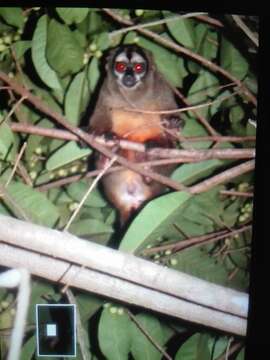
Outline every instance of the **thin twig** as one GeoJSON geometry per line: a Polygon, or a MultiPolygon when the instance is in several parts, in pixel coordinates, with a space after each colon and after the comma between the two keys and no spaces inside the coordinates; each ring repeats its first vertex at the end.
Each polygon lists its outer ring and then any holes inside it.
{"type": "MultiPolygon", "coordinates": [[[[231,356],[229,355],[231,355],[240,349],[243,345],[243,344],[239,342],[239,343],[234,344],[230,349],[228,354],[227,355],[231,356]]],[[[222,355],[218,358],[215,360],[227,360],[226,358],[226,354],[223,354],[225,355],[222,355]]]]}
{"type": "Polygon", "coordinates": [[[238,91],[236,91],[231,94],[222,98],[217,99],[210,102],[205,103],[191,106],[187,107],[169,110],[153,111],[155,110],[146,110],[135,108],[137,109],[131,108],[124,108],[124,110],[132,112],[138,112],[148,114],[171,114],[185,112],[193,110],[197,110],[202,108],[207,107],[219,102],[222,102],[232,97],[237,94],[238,94],[238,91]]]}
{"type": "Polygon", "coordinates": [[[253,193],[249,192],[243,192],[231,190],[222,190],[221,189],[220,194],[225,195],[231,196],[248,197],[253,197],[254,195],[253,193]]]}
{"type": "Polygon", "coordinates": [[[154,254],[158,252],[162,252],[167,250],[171,250],[173,252],[177,252],[184,249],[194,246],[199,246],[207,243],[207,244],[221,240],[235,235],[251,229],[253,227],[250,225],[245,225],[238,229],[232,229],[231,231],[223,230],[218,231],[213,233],[199,236],[180,241],[172,244],[168,244],[155,247],[143,250],[143,255],[149,255],[154,254]]]}
{"type": "Polygon", "coordinates": [[[22,96],[16,103],[12,108],[7,115],[0,123],[0,125],[4,122],[8,121],[8,120],[20,105],[27,97],[26,95],[22,95],[22,96]]]}
{"type": "Polygon", "coordinates": [[[251,160],[224,171],[224,172],[214,176],[209,179],[205,180],[200,183],[189,188],[189,191],[193,194],[194,194],[206,191],[220,184],[228,181],[231,179],[253,170],[255,166],[255,161],[251,160]]]}
{"type": "Polygon", "coordinates": [[[224,27],[224,26],[222,22],[216,19],[212,18],[208,16],[202,15],[198,15],[197,17],[196,15],[196,19],[198,19],[211,25],[213,25],[219,27],[224,27]]]}
{"type": "Polygon", "coordinates": [[[98,182],[101,178],[107,171],[117,159],[117,156],[114,156],[105,166],[99,174],[92,183],[91,185],[81,200],[79,204],[75,210],[64,228],[64,231],[67,231],[70,226],[72,222],[75,218],[83,205],[87,198],[94,188],[98,182]]]}
{"type": "MultiPolygon", "coordinates": [[[[68,140],[79,141],[78,136],[68,131],[64,130],[39,127],[39,126],[26,123],[17,123],[13,122],[9,124],[12,131],[17,132],[32,134],[48,137],[55,139],[68,140]]],[[[204,141],[227,142],[236,142],[255,141],[257,136],[231,136],[213,135],[211,136],[185,136],[182,142],[197,142],[204,141]]],[[[143,144],[134,142],[127,140],[118,140],[117,144],[120,148],[134,150],[141,152],[146,150],[143,144]]],[[[104,145],[111,147],[115,146],[116,142],[112,140],[106,140],[102,137],[94,136],[95,140],[104,145]]]]}
{"type": "Polygon", "coordinates": [[[24,152],[27,145],[27,142],[24,142],[18,155],[17,156],[16,160],[11,173],[5,185],[5,187],[9,187],[8,186],[12,179],[16,171],[21,158],[24,152]]]}
{"type": "Polygon", "coordinates": [[[167,353],[158,343],[143,327],[137,320],[135,316],[128,310],[126,310],[127,314],[136,325],[138,328],[146,337],[159,352],[168,360],[172,360],[172,359],[167,353]]]}
{"type": "MultiPolygon", "coordinates": [[[[40,191],[46,191],[52,188],[63,186],[71,183],[76,182],[83,178],[90,178],[99,175],[101,170],[94,170],[86,173],[87,174],[82,174],[74,175],[41,184],[35,187],[37,189],[40,191]]],[[[171,164],[187,163],[198,162],[204,160],[203,158],[199,159],[194,158],[190,158],[183,156],[171,158],[155,160],[144,162],[140,162],[141,166],[153,167],[166,165],[171,164]]],[[[107,170],[108,174],[109,173],[121,170],[125,167],[122,166],[115,166],[107,170]]],[[[208,159],[213,158],[218,158],[214,156],[216,155],[222,156],[222,153],[218,154],[215,150],[211,157],[209,155],[208,159]]],[[[225,157],[223,152],[223,159],[227,158],[232,158],[233,154],[229,154],[225,157]]],[[[243,153],[244,156],[248,157],[252,154],[247,153],[245,154],[243,153]]],[[[234,158],[238,158],[241,153],[237,154],[236,152],[237,157],[234,158]]],[[[200,154],[199,151],[195,153],[200,154]]],[[[203,156],[206,157],[207,153],[203,156]]],[[[227,148],[223,150],[228,150],[227,148]]]]}
{"type": "Polygon", "coordinates": [[[112,38],[119,35],[130,31],[137,30],[143,28],[151,27],[164,24],[164,23],[176,21],[181,19],[194,17],[205,14],[207,13],[203,12],[199,12],[197,13],[190,13],[182,15],[171,16],[163,19],[140,24],[136,25],[134,25],[118,30],[113,31],[108,35],[112,38]]]}
{"type": "Polygon", "coordinates": [[[239,15],[232,15],[232,17],[235,22],[241,29],[249,38],[258,48],[259,45],[259,39],[257,37],[248,27],[242,20],[239,15]]]}

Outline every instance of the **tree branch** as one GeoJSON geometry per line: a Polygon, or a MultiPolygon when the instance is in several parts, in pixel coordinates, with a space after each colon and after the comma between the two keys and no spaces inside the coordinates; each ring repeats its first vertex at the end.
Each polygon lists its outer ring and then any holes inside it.
{"type": "MultiPolygon", "coordinates": [[[[212,158],[229,159],[251,158],[255,156],[255,149],[221,149],[199,150],[168,149],[160,148],[154,148],[147,150],[146,149],[145,145],[127,140],[120,140],[116,142],[112,140],[105,140],[104,137],[89,135],[97,142],[108,147],[112,147],[117,144],[120,148],[130,150],[141,152],[146,152],[152,156],[156,156],[158,158],[174,158],[181,157],[183,158],[183,162],[190,159],[196,161],[200,161],[212,158]]],[[[58,139],[67,140],[79,141],[79,137],[65,130],[53,129],[49,129],[27,124],[15,123],[11,123],[10,126],[13,131],[39,135],[58,139]]],[[[186,137],[183,142],[196,141],[209,141],[226,142],[224,141],[238,142],[255,140],[255,137],[238,137],[206,136],[204,137],[186,137]]]]}
{"type": "Polygon", "coordinates": [[[220,329],[244,336],[246,332],[246,320],[248,308],[248,295],[244,293],[217,285],[171,269],[166,268],[126,253],[111,249],[104,246],[80,239],[70,234],[67,234],[5,216],[0,215],[0,239],[7,244],[0,243],[1,258],[0,263],[4,266],[24,266],[32,273],[57,282],[61,277],[61,282],[120,300],[155,310],[173,316],[220,329]],[[73,264],[69,271],[62,277],[71,262],[73,264]]]}

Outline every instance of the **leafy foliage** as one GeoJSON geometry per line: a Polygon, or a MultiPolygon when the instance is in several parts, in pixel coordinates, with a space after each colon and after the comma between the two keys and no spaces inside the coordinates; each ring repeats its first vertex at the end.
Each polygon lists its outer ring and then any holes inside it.
{"type": "MultiPolygon", "coordinates": [[[[178,52],[179,47],[219,66],[244,84],[256,97],[257,83],[252,56],[257,51],[242,33],[244,43],[240,44],[230,33],[238,30],[226,31],[229,24],[219,27],[197,17],[172,19],[176,14],[169,11],[130,9],[115,10],[119,16],[134,22],[139,26],[147,22],[159,21],[148,29],[160,37],[160,41],[141,33],[136,29],[119,31],[119,23],[100,9],[88,8],[18,8],[0,7],[0,70],[6,73],[17,82],[26,86],[50,108],[63,115],[72,125],[80,126],[83,119],[89,117],[89,105],[94,106],[104,71],[103,59],[111,49],[123,43],[136,44],[151,51],[157,68],[171,85],[181,90],[191,105],[212,102],[209,106],[196,110],[222,136],[255,136],[256,131],[248,120],[256,118],[256,109],[242,92],[232,96],[237,86],[224,76],[191,57],[178,52]],[[248,42],[247,51],[242,49],[248,42]],[[166,46],[167,41],[174,46],[166,46]]],[[[186,192],[169,191],[145,205],[137,214],[123,233],[115,226],[117,215],[103,195],[102,188],[94,189],[81,208],[69,231],[74,234],[106,245],[117,244],[121,250],[143,255],[150,260],[222,285],[245,291],[248,287],[251,230],[230,235],[221,240],[176,251],[159,251],[159,245],[173,245],[182,241],[224,229],[239,228],[252,220],[252,202],[250,198],[225,195],[221,191],[230,190],[246,193],[252,191],[253,174],[231,179],[229,183],[217,186],[201,194],[193,195],[186,192]],[[158,247],[154,255],[147,255],[147,249],[158,247]]],[[[16,97],[8,95],[3,87],[0,102],[0,213],[24,218],[32,222],[59,229],[64,227],[92,182],[82,176],[93,166],[92,149],[82,148],[72,141],[60,140],[34,134],[14,133],[11,128],[12,122],[26,123],[48,129],[58,128],[52,120],[25,101],[18,104],[16,97]],[[18,154],[24,142],[28,144],[14,175],[12,174],[18,154]],[[38,187],[62,179],[62,186],[38,187]],[[69,183],[67,177],[79,174],[76,181],[69,183]]],[[[104,300],[91,294],[76,292],[76,298],[84,330],[89,336],[89,347],[92,359],[142,359],[161,359],[162,355],[153,342],[176,359],[215,360],[227,350],[229,338],[205,332],[192,332],[179,321],[173,324],[148,313],[135,313],[135,322],[131,320],[126,310],[116,304],[102,307],[104,300]],[[145,336],[136,321],[149,336],[145,336]],[[93,334],[97,341],[92,341],[93,334]]],[[[254,147],[255,141],[234,143],[229,141],[218,143],[211,139],[190,142],[189,137],[208,136],[209,132],[193,111],[181,113],[185,123],[179,146],[185,149],[236,148],[254,147]]],[[[229,167],[232,161],[212,159],[205,161],[183,164],[174,171],[172,178],[188,186],[201,182],[229,167]]],[[[60,291],[51,284],[36,279],[32,285],[31,310],[36,303],[63,301],[60,291]]],[[[8,347],[6,341],[2,341],[1,329],[10,328],[12,317],[7,302],[12,307],[14,294],[0,290],[0,357],[5,358],[8,347]]],[[[34,334],[29,330],[20,355],[22,359],[36,359],[34,334]]],[[[34,313],[30,312],[27,320],[30,325],[34,323],[34,313]]],[[[240,350],[235,359],[243,359],[245,350],[240,350]]],[[[77,359],[83,359],[79,351],[77,359]]]]}

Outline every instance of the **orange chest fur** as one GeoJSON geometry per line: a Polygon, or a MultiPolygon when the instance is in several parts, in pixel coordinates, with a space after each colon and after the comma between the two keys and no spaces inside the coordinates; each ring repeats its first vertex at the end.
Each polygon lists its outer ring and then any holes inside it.
{"type": "Polygon", "coordinates": [[[160,121],[160,114],[147,114],[136,112],[127,111],[119,109],[113,109],[111,113],[112,127],[112,131],[120,137],[133,141],[140,142],[142,143],[162,136],[162,129],[160,121]]]}

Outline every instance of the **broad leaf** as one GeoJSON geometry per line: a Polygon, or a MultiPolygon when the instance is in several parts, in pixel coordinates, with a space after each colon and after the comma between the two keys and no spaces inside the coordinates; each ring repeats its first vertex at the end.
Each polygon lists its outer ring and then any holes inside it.
{"type": "MultiPolygon", "coordinates": [[[[10,128],[6,123],[2,123],[0,126],[0,159],[4,159],[10,161],[14,160],[15,156],[15,140],[14,135],[10,128]]],[[[0,116],[0,123],[1,121],[2,120],[0,116]]]]}
{"type": "Polygon", "coordinates": [[[203,335],[199,333],[197,333],[189,338],[185,343],[181,346],[176,355],[175,360],[208,360],[212,357],[208,349],[207,344],[208,339],[209,335],[203,335]]]}
{"type": "Polygon", "coordinates": [[[88,80],[86,76],[86,72],[82,71],[76,75],[70,85],[66,94],[65,101],[65,114],[68,120],[74,125],[78,126],[82,112],[85,111],[88,100],[89,102],[90,92],[90,85],[88,80]]]}
{"type": "Polygon", "coordinates": [[[73,23],[79,23],[83,21],[87,15],[89,11],[89,9],[87,8],[63,8],[58,7],[56,10],[58,14],[65,23],[69,25],[73,23]]]}
{"type": "Polygon", "coordinates": [[[63,77],[67,75],[73,74],[79,71],[83,64],[83,58],[84,52],[82,48],[79,44],[76,38],[70,29],[65,25],[63,25],[52,19],[49,24],[48,31],[48,35],[46,51],[47,58],[49,63],[60,76],[63,77]]]}
{"type": "MultiPolygon", "coordinates": [[[[72,184],[68,186],[67,190],[69,195],[75,200],[78,202],[81,201],[81,200],[87,191],[91,184],[91,181],[84,181],[80,181],[72,184]]],[[[85,206],[96,207],[103,207],[107,205],[107,204],[99,192],[96,188],[94,188],[87,198],[85,202],[85,206]]]]}
{"type": "Polygon", "coordinates": [[[31,41],[25,40],[20,40],[22,41],[18,41],[13,44],[12,43],[12,47],[15,52],[17,60],[19,60],[25,53],[28,49],[30,49],[32,44],[31,41]]]}
{"type": "Polygon", "coordinates": [[[183,192],[173,192],[153,200],[146,205],[134,220],[128,229],[122,240],[119,249],[128,252],[134,252],[145,246],[159,236],[161,231],[165,225],[171,224],[172,221],[181,210],[182,206],[191,198],[190,194],[183,192]]]}
{"type": "Polygon", "coordinates": [[[59,217],[59,213],[57,207],[47,199],[46,195],[22,183],[16,182],[11,182],[8,187],[7,190],[12,196],[18,206],[25,212],[29,219],[29,220],[34,222],[34,223],[50,227],[55,226],[56,222],[59,217]]]}
{"type": "Polygon", "coordinates": [[[7,24],[14,26],[18,28],[22,28],[24,23],[24,18],[22,9],[17,7],[0,7],[0,17],[2,17],[7,24]]]}
{"type": "Polygon", "coordinates": [[[236,77],[241,80],[247,75],[248,70],[249,66],[247,61],[242,55],[239,50],[224,37],[222,37],[220,53],[220,62],[222,67],[236,77]]]}
{"type": "Polygon", "coordinates": [[[109,308],[104,308],[102,312],[101,317],[99,322],[98,333],[98,339],[101,350],[108,360],[127,360],[130,349],[131,343],[131,322],[128,316],[124,313],[120,315],[118,312],[114,313],[113,314],[109,308]]]}
{"type": "Polygon", "coordinates": [[[143,37],[139,37],[139,45],[149,50],[153,53],[155,62],[159,70],[172,85],[177,87],[181,87],[183,80],[187,73],[184,67],[183,60],[182,58],[176,55],[172,52],[143,37]]]}
{"type": "MultiPolygon", "coordinates": [[[[131,333],[132,339],[131,352],[135,360],[142,360],[140,359],[149,360],[158,360],[162,358],[162,355],[150,341],[142,332],[134,322],[133,322],[131,326],[131,333]]],[[[140,314],[135,316],[138,323],[151,338],[162,347],[166,339],[164,336],[161,325],[157,318],[147,314],[140,314]]]]}
{"type": "Polygon", "coordinates": [[[46,53],[47,35],[47,25],[48,19],[46,14],[39,19],[33,36],[32,45],[32,57],[33,63],[38,74],[44,83],[48,86],[55,89],[60,89],[62,88],[57,76],[56,72],[51,68],[47,61],[46,53]]]}
{"type": "Polygon", "coordinates": [[[74,161],[84,157],[90,155],[92,151],[90,148],[82,148],[74,141],[70,141],[63,146],[61,147],[52,154],[49,158],[46,163],[46,170],[51,171],[60,167],[62,167],[74,161]]]}
{"type": "MultiPolygon", "coordinates": [[[[170,32],[175,39],[181,44],[189,48],[194,48],[194,30],[192,22],[190,19],[184,19],[186,18],[180,19],[166,22],[166,24],[170,32]]],[[[165,10],[163,13],[165,16],[165,20],[166,18],[170,19],[170,17],[165,15],[169,13],[165,10]]]]}
{"type": "Polygon", "coordinates": [[[196,163],[185,164],[181,166],[173,173],[172,177],[173,179],[185,184],[185,185],[189,185],[197,181],[198,180],[208,176],[215,170],[219,167],[223,165],[223,161],[215,159],[210,159],[212,160],[208,160],[196,163]]]}

